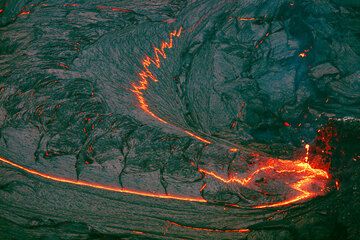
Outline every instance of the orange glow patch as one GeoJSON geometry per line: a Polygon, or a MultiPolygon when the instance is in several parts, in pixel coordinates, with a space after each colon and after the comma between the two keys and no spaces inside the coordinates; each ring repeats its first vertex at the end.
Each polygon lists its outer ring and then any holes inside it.
{"type": "Polygon", "coordinates": [[[202,142],[207,144],[211,144],[211,142],[207,140],[192,133],[186,130],[183,131],[188,134],[190,136],[191,136],[196,139],[202,142]]]}
{"type": "Polygon", "coordinates": [[[79,4],[73,3],[71,4],[64,4],[65,7],[76,7],[81,6],[79,4]]]}
{"type": "Polygon", "coordinates": [[[240,150],[236,148],[231,148],[230,147],[229,152],[238,152],[240,150]]]}
{"type": "Polygon", "coordinates": [[[307,57],[307,54],[303,52],[298,55],[299,57],[303,58],[307,57]]]}
{"type": "Polygon", "coordinates": [[[130,189],[104,185],[96,183],[78,180],[69,179],[44,173],[22,166],[4,158],[0,156],[0,161],[23,171],[42,178],[58,182],[70,184],[98,189],[115,192],[131,194],[147,197],[157,198],[164,199],[169,199],[185,201],[196,202],[204,202],[202,203],[208,202],[204,198],[189,197],[177,195],[163,194],[147,192],[130,189]]]}
{"type": "Polygon", "coordinates": [[[290,123],[286,122],[285,122],[282,124],[286,127],[290,127],[291,126],[290,123]]]}
{"type": "Polygon", "coordinates": [[[203,185],[200,190],[201,193],[206,187],[208,185],[206,183],[204,184],[203,185]]]}
{"type": "Polygon", "coordinates": [[[30,14],[30,11],[22,11],[19,15],[18,13],[19,17],[21,15],[26,15],[30,14]]]}
{"type": "Polygon", "coordinates": [[[304,58],[308,56],[307,52],[308,54],[310,51],[310,49],[306,49],[298,55],[299,57],[304,58]]]}
{"type": "Polygon", "coordinates": [[[111,10],[115,12],[133,12],[130,10],[116,7],[112,7],[111,10]]]}
{"type": "Polygon", "coordinates": [[[217,232],[225,232],[242,233],[246,233],[250,232],[250,229],[245,228],[243,229],[220,229],[204,228],[198,227],[186,226],[175,222],[169,221],[168,221],[170,224],[178,227],[189,229],[197,231],[217,232]]]}
{"type": "Polygon", "coordinates": [[[250,17],[238,17],[237,19],[241,21],[252,21],[256,20],[256,18],[250,17]]]}
{"type": "Polygon", "coordinates": [[[306,151],[305,162],[308,162],[309,156],[309,150],[310,146],[311,145],[307,144],[305,146],[306,151]]]}
{"type": "Polygon", "coordinates": [[[69,66],[63,63],[59,63],[58,66],[63,67],[61,68],[69,69],[69,66]]]}
{"type": "Polygon", "coordinates": [[[341,189],[340,188],[340,184],[338,180],[335,180],[335,185],[337,190],[341,189]]]}

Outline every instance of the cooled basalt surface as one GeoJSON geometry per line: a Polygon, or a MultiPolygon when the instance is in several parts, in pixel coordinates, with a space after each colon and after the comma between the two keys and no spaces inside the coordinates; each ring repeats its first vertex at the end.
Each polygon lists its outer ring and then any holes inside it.
{"type": "Polygon", "coordinates": [[[258,1],[124,1],[120,2],[88,1],[5,1],[0,4],[0,215],[0,237],[4,239],[119,239],[357,239],[359,232],[359,180],[360,87],[359,4],[355,1],[258,1]]]}

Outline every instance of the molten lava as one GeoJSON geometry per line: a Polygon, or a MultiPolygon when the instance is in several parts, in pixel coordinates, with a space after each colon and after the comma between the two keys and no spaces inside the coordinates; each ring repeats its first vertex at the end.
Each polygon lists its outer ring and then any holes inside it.
{"type": "Polygon", "coordinates": [[[262,174],[274,181],[286,182],[286,183],[294,192],[293,196],[286,200],[275,203],[266,204],[253,207],[257,208],[274,207],[284,206],[298,201],[303,200],[319,195],[317,191],[311,190],[313,185],[324,189],[330,176],[326,171],[319,169],[315,169],[310,166],[310,164],[300,160],[295,161],[274,159],[270,158],[262,162],[258,168],[250,172],[246,172],[244,177],[238,177],[238,176],[226,178],[221,176],[215,172],[199,168],[199,171],[220,181],[226,184],[239,184],[243,186],[248,186],[256,181],[258,175],[262,174]]]}

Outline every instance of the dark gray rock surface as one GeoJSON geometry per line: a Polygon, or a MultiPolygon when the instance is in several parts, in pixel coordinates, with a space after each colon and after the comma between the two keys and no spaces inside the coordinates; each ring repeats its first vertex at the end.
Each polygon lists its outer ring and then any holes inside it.
{"type": "Polygon", "coordinates": [[[151,239],[206,239],[357,239],[359,232],[359,157],[356,143],[359,134],[360,98],[360,14],[358,1],[286,1],[282,0],[230,1],[136,1],[115,2],[93,1],[0,1],[0,79],[0,155],[29,168],[63,177],[152,192],[174,194],[205,198],[209,204],[165,200],[115,193],[54,182],[33,176],[0,163],[0,239],[151,239]],[[252,159],[249,154],[253,151],[280,158],[292,158],[302,149],[305,142],[312,142],[318,130],[333,118],[338,119],[343,141],[338,143],[345,152],[334,156],[333,177],[342,180],[340,191],[330,191],[326,196],[284,209],[254,210],[247,206],[271,199],[253,190],[233,185],[225,185],[199,172],[197,167],[205,167],[227,176],[246,170],[252,159]],[[144,95],[154,113],[178,128],[160,123],[141,110],[131,88],[131,83],[137,82],[144,54],[153,55],[153,47],[167,41],[170,31],[184,28],[182,35],[174,40],[174,47],[166,51],[168,56],[161,64],[161,68],[150,67],[160,81],[151,85],[144,95]],[[199,228],[224,229],[251,228],[251,233],[202,231],[176,226],[170,222],[199,228]],[[209,139],[216,144],[207,145],[181,132],[179,128],[186,129],[209,139]],[[238,146],[242,151],[229,154],[228,146],[238,146]],[[223,204],[239,204],[243,208],[227,207],[223,204]],[[203,192],[198,191],[205,182],[207,186],[203,192]]]}

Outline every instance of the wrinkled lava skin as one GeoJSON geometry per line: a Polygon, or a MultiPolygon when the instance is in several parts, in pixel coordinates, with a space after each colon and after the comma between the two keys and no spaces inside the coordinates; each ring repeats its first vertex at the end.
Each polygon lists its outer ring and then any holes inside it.
{"type": "Polygon", "coordinates": [[[358,38],[360,6],[354,1],[177,1],[152,2],[136,1],[114,2],[6,1],[0,4],[1,55],[0,108],[0,238],[5,239],[20,239],[45,237],[51,239],[95,239],[109,237],[143,239],[203,239],[357,239],[360,228],[356,220],[359,216],[358,172],[359,150],[360,63],[358,38]]]}

